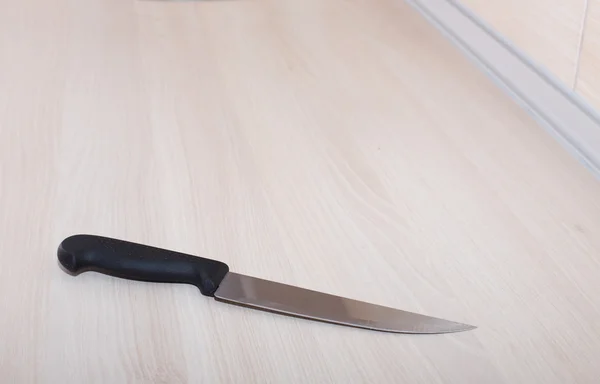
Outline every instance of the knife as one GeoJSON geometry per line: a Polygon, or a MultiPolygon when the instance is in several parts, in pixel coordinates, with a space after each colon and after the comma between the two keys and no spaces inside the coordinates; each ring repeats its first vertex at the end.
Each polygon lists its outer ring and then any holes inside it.
{"type": "Polygon", "coordinates": [[[332,295],[231,272],[226,264],[222,262],[140,244],[109,238],[92,235],[74,235],[63,240],[58,249],[58,259],[62,267],[70,274],[75,275],[87,271],[93,271],[121,278],[141,281],[171,283],[185,283],[197,286],[203,295],[213,297],[219,301],[292,316],[348,326],[395,333],[430,334],[447,333],[471,330],[477,327],[332,295]]]}

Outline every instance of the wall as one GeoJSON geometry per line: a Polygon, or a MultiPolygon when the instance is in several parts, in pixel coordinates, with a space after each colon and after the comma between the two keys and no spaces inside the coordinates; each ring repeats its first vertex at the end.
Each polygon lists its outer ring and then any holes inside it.
{"type": "Polygon", "coordinates": [[[485,0],[461,0],[462,4],[517,47],[539,65],[555,76],[570,88],[575,90],[595,107],[600,110],[600,70],[600,0],[507,0],[492,2],[485,0]]]}
{"type": "Polygon", "coordinates": [[[596,108],[600,110],[600,0],[590,0],[586,17],[582,45],[579,71],[576,83],[576,90],[593,104],[596,108]]]}

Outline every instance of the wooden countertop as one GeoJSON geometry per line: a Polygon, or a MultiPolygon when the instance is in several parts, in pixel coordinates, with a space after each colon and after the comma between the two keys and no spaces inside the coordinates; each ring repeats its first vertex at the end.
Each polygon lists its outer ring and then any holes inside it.
{"type": "Polygon", "coordinates": [[[31,0],[5,2],[0,13],[0,356],[0,375],[5,383],[204,383],[367,383],[593,383],[600,374],[595,358],[600,354],[600,183],[415,11],[399,0],[162,2],[158,1],[100,0],[93,2],[31,0]],[[131,282],[89,272],[73,279],[58,268],[55,251],[62,238],[75,233],[90,233],[121,238],[222,260],[238,272],[477,325],[476,331],[438,336],[414,336],[386,334],[307,321],[222,304],[201,296],[195,287],[131,282]]]}

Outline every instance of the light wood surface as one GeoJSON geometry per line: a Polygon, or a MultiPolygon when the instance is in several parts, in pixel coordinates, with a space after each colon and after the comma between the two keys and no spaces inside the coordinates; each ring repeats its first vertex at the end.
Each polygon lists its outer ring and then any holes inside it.
{"type": "Polygon", "coordinates": [[[408,5],[392,0],[165,2],[102,0],[93,1],[3,1],[0,21],[0,375],[2,383],[370,383],[593,383],[600,375],[600,295],[600,183],[408,5]],[[234,271],[477,325],[473,332],[434,336],[393,335],[312,322],[222,304],[201,296],[195,287],[132,282],[91,273],[74,278],[59,270],[54,249],[66,235],[91,232],[223,260],[234,271]]]}
{"type": "Polygon", "coordinates": [[[464,5],[538,64],[563,81],[567,87],[573,88],[575,81],[582,29],[587,0],[503,0],[499,1],[479,0],[458,0],[464,5]]]}
{"type": "Polygon", "coordinates": [[[586,18],[586,23],[583,37],[579,72],[576,90],[596,108],[600,111],[600,0],[588,0],[590,1],[586,18]]]}

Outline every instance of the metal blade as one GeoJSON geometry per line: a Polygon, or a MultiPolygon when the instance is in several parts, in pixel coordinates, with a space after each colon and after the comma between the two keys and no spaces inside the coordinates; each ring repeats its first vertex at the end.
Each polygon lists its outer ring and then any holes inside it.
{"type": "Polygon", "coordinates": [[[446,333],[471,330],[477,327],[427,316],[332,295],[266,280],[229,272],[221,283],[215,294],[216,300],[225,302],[288,315],[343,325],[381,331],[399,333],[427,334],[446,333]]]}

